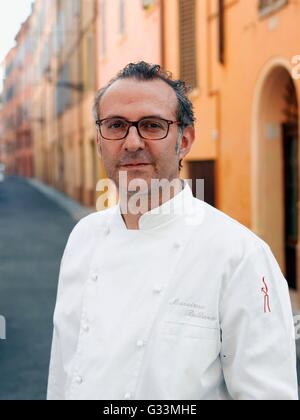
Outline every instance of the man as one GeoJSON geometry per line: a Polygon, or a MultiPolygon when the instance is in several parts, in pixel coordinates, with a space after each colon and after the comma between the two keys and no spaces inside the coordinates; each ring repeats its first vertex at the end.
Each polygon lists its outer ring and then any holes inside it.
{"type": "Polygon", "coordinates": [[[48,391],[48,399],[159,399],[164,400],[297,399],[296,361],[292,314],[287,284],[268,245],[236,221],[193,196],[189,184],[179,178],[182,159],[189,153],[195,137],[193,109],[184,82],[175,81],[158,66],[141,62],[129,65],[96,95],[94,111],[98,132],[98,149],[109,177],[117,187],[119,194],[118,204],[82,219],[71,234],[62,260],[58,294],[54,320],[54,332],[48,391]],[[163,181],[170,187],[161,189],[155,180],[163,181]],[[140,187],[134,191],[133,184],[140,187]]]}

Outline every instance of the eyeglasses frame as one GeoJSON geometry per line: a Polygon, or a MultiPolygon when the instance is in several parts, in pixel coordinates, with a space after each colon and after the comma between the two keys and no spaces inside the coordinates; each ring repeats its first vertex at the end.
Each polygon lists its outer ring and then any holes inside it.
{"type": "Polygon", "coordinates": [[[115,117],[112,117],[103,119],[95,121],[97,126],[98,126],[102,138],[109,141],[116,141],[123,140],[128,136],[130,128],[133,126],[136,127],[138,133],[141,138],[145,140],[156,141],[165,139],[169,134],[171,124],[181,124],[181,122],[179,121],[174,121],[156,117],[155,118],[159,120],[161,120],[167,123],[168,123],[168,129],[166,134],[164,137],[157,139],[152,139],[146,138],[142,136],[139,130],[139,126],[138,126],[140,122],[147,119],[154,118],[154,117],[148,117],[144,117],[137,121],[131,121],[127,120],[124,118],[119,118],[120,120],[124,120],[125,122],[129,124],[127,130],[126,134],[124,137],[116,139],[109,139],[105,137],[102,135],[101,126],[103,122],[114,118],[115,117]]]}

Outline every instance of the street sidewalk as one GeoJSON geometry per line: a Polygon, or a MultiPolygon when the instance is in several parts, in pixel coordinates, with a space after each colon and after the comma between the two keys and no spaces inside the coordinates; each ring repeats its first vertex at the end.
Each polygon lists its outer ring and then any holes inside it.
{"type": "Polygon", "coordinates": [[[77,222],[84,217],[96,211],[96,208],[91,208],[85,207],[81,205],[76,201],[65,195],[64,193],[60,192],[52,187],[43,183],[36,179],[31,179],[27,178],[26,180],[28,183],[50,199],[54,201],[56,204],[62,208],[77,222]]]}
{"type": "MultiPolygon", "coordinates": [[[[22,177],[8,176],[0,186],[0,277],[1,281],[0,304],[0,310],[1,316],[5,317],[6,331],[6,340],[0,340],[0,400],[45,400],[53,329],[53,315],[55,308],[60,263],[69,236],[76,223],[73,217],[54,201],[41,192],[22,177]]],[[[69,210],[76,217],[80,216],[78,207],[72,205],[69,210]]]]}

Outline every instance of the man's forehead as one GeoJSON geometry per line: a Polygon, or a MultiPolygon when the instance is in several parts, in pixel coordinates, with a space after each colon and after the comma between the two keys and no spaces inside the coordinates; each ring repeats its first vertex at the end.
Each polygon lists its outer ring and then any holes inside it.
{"type": "Polygon", "coordinates": [[[115,81],[108,89],[102,98],[100,106],[101,115],[120,110],[120,106],[126,111],[130,111],[136,108],[142,112],[150,113],[149,115],[153,113],[166,113],[170,116],[175,114],[177,110],[177,99],[176,94],[172,88],[165,82],[160,80],[142,81],[131,79],[115,81]]]}

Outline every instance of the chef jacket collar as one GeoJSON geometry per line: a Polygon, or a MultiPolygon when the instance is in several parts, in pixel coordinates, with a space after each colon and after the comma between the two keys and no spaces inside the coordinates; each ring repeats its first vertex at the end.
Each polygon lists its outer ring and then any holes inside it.
{"type": "MultiPolygon", "coordinates": [[[[157,228],[167,223],[169,223],[177,219],[191,214],[193,207],[193,199],[194,199],[192,191],[187,181],[182,180],[184,186],[182,190],[178,193],[170,200],[167,201],[160,206],[153,209],[143,214],[140,218],[138,223],[139,225],[139,230],[147,230],[157,228]]],[[[118,225],[123,228],[129,230],[126,225],[121,214],[120,201],[119,201],[116,207],[116,212],[118,216],[118,225]]]]}

